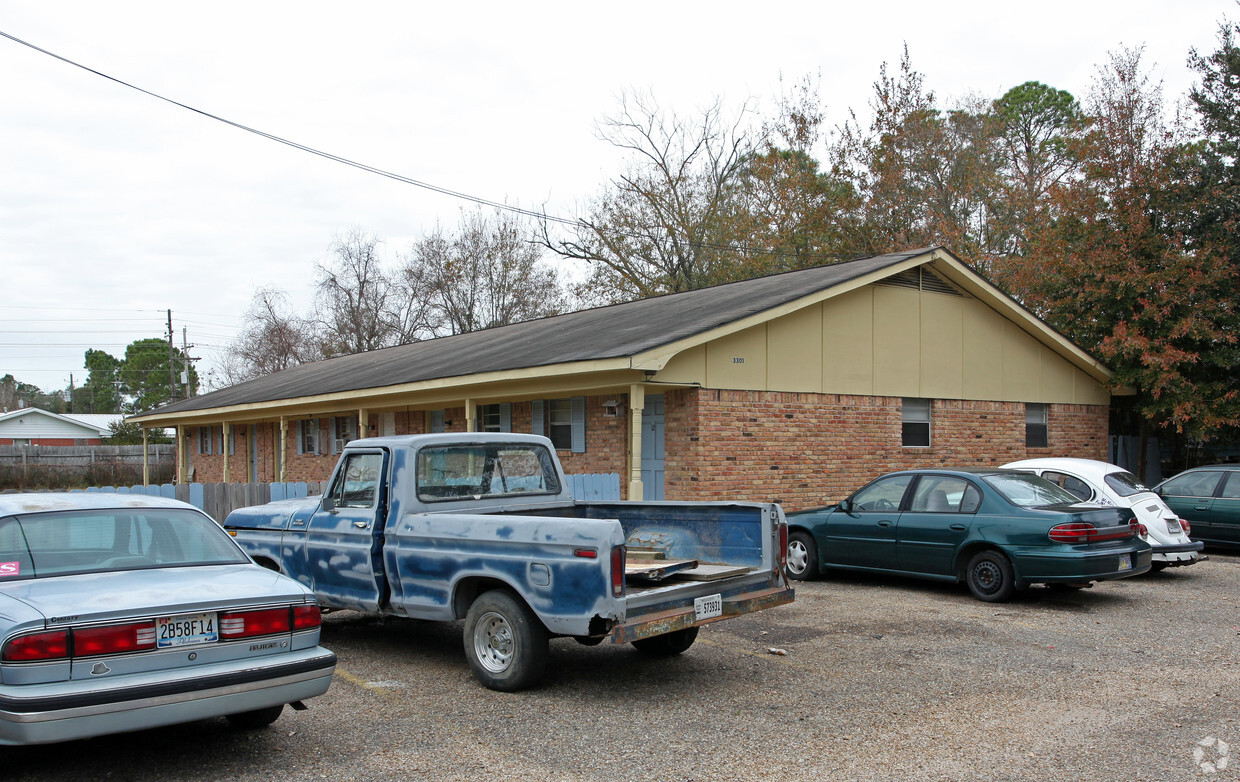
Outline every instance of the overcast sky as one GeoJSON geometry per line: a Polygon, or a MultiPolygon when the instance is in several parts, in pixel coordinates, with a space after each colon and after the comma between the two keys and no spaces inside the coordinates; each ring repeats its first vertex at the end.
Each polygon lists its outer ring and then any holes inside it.
{"type": "MultiPolygon", "coordinates": [[[[618,170],[616,152],[593,132],[625,90],[650,89],[666,107],[689,113],[718,96],[734,107],[750,99],[765,113],[773,111],[781,85],[821,71],[823,100],[832,125],[851,107],[863,115],[881,63],[897,65],[906,42],[914,65],[941,98],[976,93],[992,98],[1029,79],[1082,95],[1110,50],[1142,45],[1169,102],[1185,95],[1194,78],[1185,63],[1191,48],[1212,52],[1223,16],[1240,18],[1234,3],[1202,0],[1048,0],[1033,4],[985,2],[653,2],[603,3],[228,2],[200,3],[0,0],[0,31],[122,81],[234,122],[439,187],[569,217],[618,170]]],[[[325,262],[333,238],[356,227],[379,237],[389,260],[438,222],[451,228],[469,203],[315,157],[174,106],[0,37],[0,372],[50,391],[84,381],[83,352],[92,347],[120,356],[133,339],[164,335],[169,308],[178,344],[185,330],[204,374],[237,332],[255,289],[278,286],[308,305],[317,263],[325,262]]]]}

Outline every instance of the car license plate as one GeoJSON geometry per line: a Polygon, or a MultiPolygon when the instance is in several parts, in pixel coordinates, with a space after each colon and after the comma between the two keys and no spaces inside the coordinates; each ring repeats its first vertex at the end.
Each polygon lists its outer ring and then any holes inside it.
{"type": "Polygon", "coordinates": [[[721,593],[712,595],[696,598],[694,602],[694,607],[695,621],[699,621],[710,618],[717,617],[722,615],[722,602],[721,593]]]}
{"type": "Polygon", "coordinates": [[[156,618],[157,647],[166,648],[217,642],[218,638],[218,626],[216,612],[203,613],[156,618]]]}
{"type": "Polygon", "coordinates": [[[1132,554],[1124,554],[1119,557],[1119,562],[1118,571],[1124,571],[1132,569],[1132,554]]]}
{"type": "Polygon", "coordinates": [[[1176,534],[1182,532],[1182,529],[1178,518],[1167,518],[1166,523],[1169,533],[1176,534]]]}

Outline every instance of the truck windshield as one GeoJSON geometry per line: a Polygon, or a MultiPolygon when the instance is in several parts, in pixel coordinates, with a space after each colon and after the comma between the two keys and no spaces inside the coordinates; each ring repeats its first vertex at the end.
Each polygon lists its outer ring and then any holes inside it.
{"type": "Polygon", "coordinates": [[[417,490],[419,499],[426,502],[499,497],[521,494],[558,494],[561,489],[554,463],[547,448],[536,444],[493,443],[450,445],[423,448],[419,452],[417,462],[417,490]]]}

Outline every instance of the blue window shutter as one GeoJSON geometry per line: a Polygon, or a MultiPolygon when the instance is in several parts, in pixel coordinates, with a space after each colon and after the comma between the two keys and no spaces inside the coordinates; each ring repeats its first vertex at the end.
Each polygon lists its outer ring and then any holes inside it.
{"type": "Polygon", "coordinates": [[[544,412],[545,404],[543,400],[535,400],[531,402],[531,433],[545,436],[546,430],[544,420],[544,412]]]}
{"type": "Polygon", "coordinates": [[[305,421],[297,421],[296,442],[296,452],[299,456],[305,453],[304,445],[305,421]]]}
{"type": "Polygon", "coordinates": [[[499,406],[500,420],[500,432],[512,432],[511,403],[501,403],[499,406]]]}
{"type": "Polygon", "coordinates": [[[571,452],[576,453],[586,453],[586,441],[585,396],[571,397],[571,452]]]}
{"type": "Polygon", "coordinates": [[[443,433],[445,430],[445,410],[434,410],[430,411],[429,420],[429,428],[431,433],[443,433]]]}

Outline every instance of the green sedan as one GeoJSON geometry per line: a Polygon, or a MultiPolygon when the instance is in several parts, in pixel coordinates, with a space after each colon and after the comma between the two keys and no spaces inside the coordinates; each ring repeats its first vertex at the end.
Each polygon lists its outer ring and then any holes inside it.
{"type": "Polygon", "coordinates": [[[1129,509],[1085,504],[1056,485],[1034,475],[1009,470],[911,470],[881,476],[835,506],[789,513],[788,576],[803,581],[829,569],[870,571],[965,583],[978,600],[1000,602],[1032,583],[1060,584],[1075,587],[1144,573],[1151,568],[1151,546],[1142,539],[1143,530],[1129,509]]]}
{"type": "Polygon", "coordinates": [[[1240,547],[1240,464],[1221,464],[1190,469],[1164,481],[1153,489],[1174,512],[1191,523],[1190,538],[1203,541],[1207,546],[1240,547]]]}

